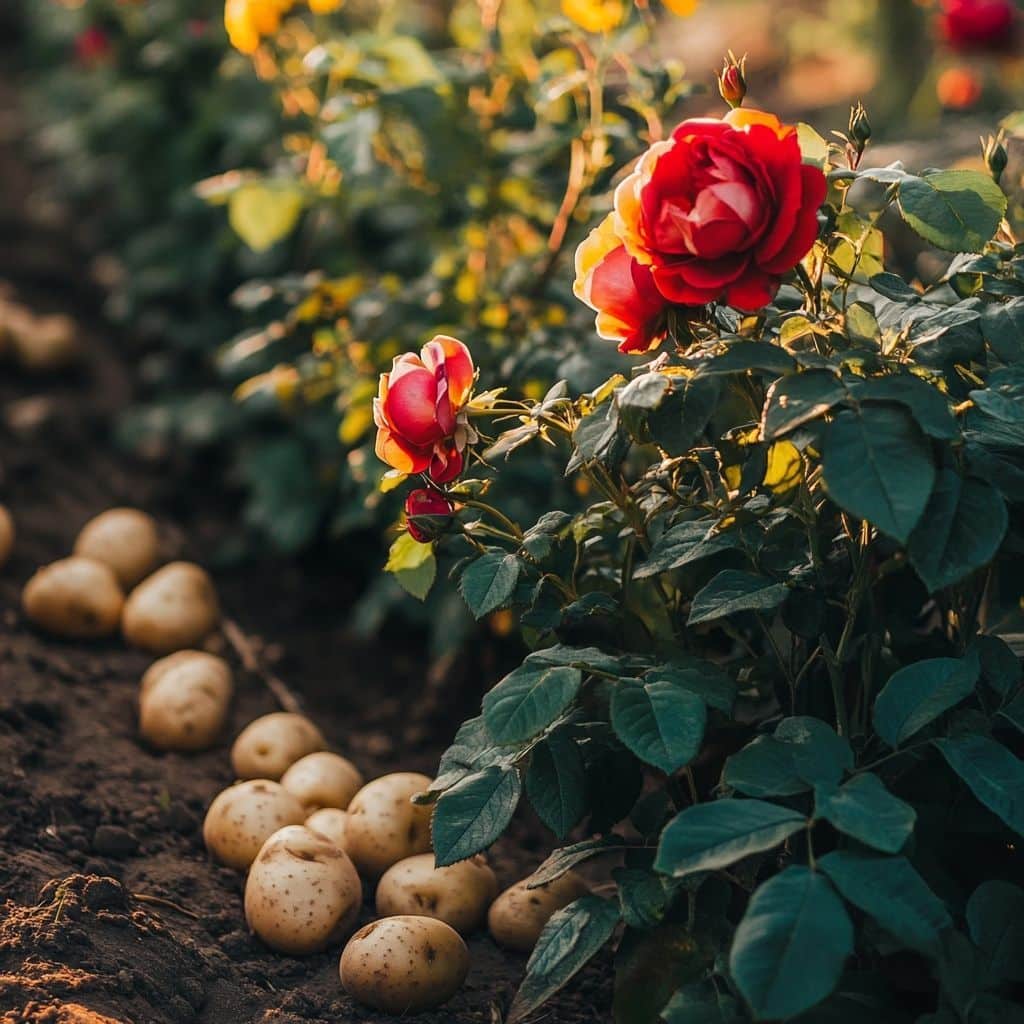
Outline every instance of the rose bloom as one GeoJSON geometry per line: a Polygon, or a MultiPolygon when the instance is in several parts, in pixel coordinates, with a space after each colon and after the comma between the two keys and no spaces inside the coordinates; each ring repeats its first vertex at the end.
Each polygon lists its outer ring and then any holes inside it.
{"type": "Polygon", "coordinates": [[[1009,48],[1012,40],[1016,9],[1012,0],[944,0],[938,22],[940,34],[951,47],[958,50],[996,50],[1009,48]]]}
{"type": "Polygon", "coordinates": [[[973,108],[983,96],[983,85],[981,80],[972,69],[961,67],[954,67],[946,70],[940,75],[936,83],[936,91],[937,97],[942,106],[949,110],[965,111],[973,108]]]}
{"type": "Polygon", "coordinates": [[[822,169],[803,163],[795,127],[782,125],[774,115],[738,107],[721,119],[691,119],[679,125],[669,140],[654,144],[616,190],[614,230],[631,256],[649,269],[658,292],[671,304],[698,305],[721,300],[741,310],[756,311],[773,300],[783,275],[795,267],[811,248],[818,234],[817,213],[828,187],[822,169]]]}
{"type": "Polygon", "coordinates": [[[112,49],[110,38],[104,30],[97,26],[92,26],[83,30],[75,37],[74,46],[76,59],[82,64],[91,67],[104,63],[110,56],[112,49]]]}
{"type": "Polygon", "coordinates": [[[458,477],[463,467],[465,447],[477,439],[464,410],[473,388],[474,368],[470,352],[463,343],[451,337],[439,335],[426,344],[419,355],[407,353],[395,358],[391,371],[381,375],[378,397],[374,401],[374,419],[378,429],[375,450],[381,460],[403,473],[428,473],[434,482],[443,483],[458,477]]]}
{"type": "Polygon", "coordinates": [[[406,525],[409,534],[419,543],[425,543],[434,540],[444,532],[455,513],[455,506],[445,495],[431,488],[420,488],[409,492],[405,502],[406,525]]]}

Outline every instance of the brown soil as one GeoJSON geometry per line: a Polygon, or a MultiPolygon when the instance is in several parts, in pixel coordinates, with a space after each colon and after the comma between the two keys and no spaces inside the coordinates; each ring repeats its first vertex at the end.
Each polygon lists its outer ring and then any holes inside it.
{"type": "MultiPolygon", "coordinates": [[[[116,641],[83,645],[42,636],[26,623],[18,604],[21,586],[36,568],[68,553],[78,529],[91,516],[118,503],[142,506],[162,519],[171,549],[204,560],[231,529],[230,508],[213,477],[205,488],[182,491],[172,467],[131,465],[111,444],[111,425],[134,391],[130,359],[93,314],[96,306],[62,232],[49,234],[24,216],[28,180],[7,94],[0,93],[0,273],[34,309],[69,311],[82,325],[86,355],[80,370],[57,377],[29,378],[4,365],[0,373],[0,499],[11,508],[19,531],[15,552],[0,581],[0,1021],[81,1024],[350,1022],[391,1019],[359,1009],[341,990],[337,972],[339,949],[300,960],[272,954],[247,932],[242,911],[243,875],[210,863],[201,842],[200,823],[210,799],[232,780],[226,744],[198,756],[163,755],[144,748],[136,737],[135,693],[148,658],[116,641]]],[[[424,664],[399,636],[362,648],[346,635],[344,559],[334,558],[315,567],[269,563],[217,575],[226,610],[295,692],[334,745],[351,756],[369,776],[400,768],[431,771],[449,733],[417,712],[424,689],[424,664]]],[[[523,972],[524,958],[499,950],[485,935],[470,940],[473,967],[466,986],[444,1009],[416,1018],[427,1023],[500,1022],[523,972]]],[[[610,997],[607,969],[588,971],[541,1015],[550,1024],[607,1020],[610,997]]],[[[524,821],[494,851],[493,862],[503,882],[510,883],[542,860],[549,838],[524,821]]],[[[239,683],[227,737],[277,704],[265,685],[229,651],[239,683]]]]}

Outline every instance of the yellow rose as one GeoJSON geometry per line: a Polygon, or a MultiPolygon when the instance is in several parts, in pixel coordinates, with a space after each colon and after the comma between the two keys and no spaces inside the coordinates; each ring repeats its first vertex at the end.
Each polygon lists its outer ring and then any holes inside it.
{"type": "Polygon", "coordinates": [[[563,0],[561,5],[563,14],[586,31],[594,33],[602,33],[611,31],[623,22],[626,12],[625,7],[621,0],[563,0]]]}

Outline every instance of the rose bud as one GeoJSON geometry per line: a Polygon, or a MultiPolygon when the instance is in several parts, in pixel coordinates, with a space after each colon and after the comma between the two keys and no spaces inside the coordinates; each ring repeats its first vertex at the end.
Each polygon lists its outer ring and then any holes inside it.
{"type": "Polygon", "coordinates": [[[733,109],[741,106],[748,90],[745,75],[746,56],[738,61],[731,52],[724,62],[723,70],[718,74],[718,86],[720,94],[727,104],[733,109]]]}
{"type": "Polygon", "coordinates": [[[983,144],[983,155],[987,166],[995,182],[999,184],[1009,160],[1008,153],[1002,136],[990,136],[983,144]]]}
{"type": "Polygon", "coordinates": [[[961,51],[995,51],[1007,49],[1011,46],[1015,19],[1015,7],[1012,0],[944,0],[938,22],[939,31],[944,40],[954,49],[961,51]]]}
{"type": "Polygon", "coordinates": [[[453,338],[439,335],[425,345],[420,354],[406,353],[395,358],[391,371],[381,375],[378,397],[374,401],[374,419],[378,429],[375,448],[378,458],[402,473],[427,473],[435,483],[444,483],[452,480],[462,472],[465,448],[478,439],[465,408],[471,394],[474,380],[474,368],[471,356],[465,345],[453,338]]]}
{"type": "Polygon", "coordinates": [[[655,143],[616,190],[614,232],[637,263],[649,268],[656,289],[669,304],[696,305],[722,300],[739,310],[756,311],[772,301],[784,275],[795,267],[810,250],[818,235],[817,213],[828,187],[822,169],[803,162],[795,127],[781,124],[774,115],[738,107],[721,119],[692,119],[679,124],[670,140],[655,143]]]}
{"type": "Polygon", "coordinates": [[[444,495],[438,491],[426,488],[420,488],[408,493],[405,504],[405,512],[407,519],[407,530],[414,540],[425,543],[435,540],[446,531],[455,513],[454,504],[444,495]]]}

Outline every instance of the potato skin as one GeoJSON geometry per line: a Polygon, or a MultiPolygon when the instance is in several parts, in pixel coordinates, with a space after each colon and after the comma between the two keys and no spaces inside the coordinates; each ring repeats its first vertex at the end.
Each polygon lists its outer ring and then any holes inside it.
{"type": "Polygon", "coordinates": [[[157,525],[153,518],[140,510],[129,508],[113,508],[102,513],[85,524],[75,542],[74,553],[107,564],[114,572],[121,586],[127,589],[132,588],[153,570],[160,560],[160,543],[157,525]]]}
{"type": "Polygon", "coordinates": [[[320,730],[305,716],[289,712],[275,712],[260,717],[251,722],[236,738],[231,750],[231,763],[236,776],[243,779],[254,778],[268,778],[279,780],[295,762],[311,753],[323,750],[327,744],[320,730]]]}
{"type": "Polygon", "coordinates": [[[213,800],[204,819],[203,836],[206,847],[214,858],[225,865],[240,869],[248,868],[259,852],[263,844],[273,833],[286,826],[302,824],[304,813],[300,803],[274,780],[257,779],[238,783],[224,790],[213,800]]]}
{"type": "Polygon", "coordinates": [[[48,373],[65,369],[78,361],[81,351],[76,324],[71,318],[63,314],[37,316],[31,315],[12,332],[11,338],[16,358],[22,368],[30,372],[48,373]]]}
{"type": "Polygon", "coordinates": [[[11,514],[5,505],[0,504],[0,569],[4,566],[9,559],[13,549],[15,540],[15,527],[11,514]]]}
{"type": "Polygon", "coordinates": [[[441,920],[463,935],[470,933],[483,925],[489,907],[498,894],[497,879],[483,857],[479,856],[446,867],[436,868],[433,852],[407,858],[391,866],[381,878],[376,891],[376,910],[380,917],[411,915],[424,916],[441,920]]]}
{"type": "Polygon", "coordinates": [[[156,654],[168,654],[181,649],[195,646],[216,627],[220,618],[218,599],[212,581],[206,571],[197,565],[185,562],[173,562],[156,571],[132,590],[125,604],[122,625],[123,634],[128,643],[156,654]]]}
{"type": "Polygon", "coordinates": [[[24,611],[30,620],[50,633],[67,637],[87,639],[109,636],[116,631],[124,603],[124,595],[111,569],[103,564],[83,557],[73,556],[55,562],[37,571],[26,584],[22,597],[24,611]]]}
{"type": "Polygon", "coordinates": [[[348,808],[349,816],[346,831],[346,849],[360,873],[373,878],[378,877],[398,861],[431,850],[430,823],[431,807],[412,805],[410,797],[427,789],[431,781],[427,776],[417,773],[393,773],[371,781],[354,796],[348,808]]]}
{"type": "Polygon", "coordinates": [[[304,826],[294,825],[280,829],[267,839],[252,865],[246,882],[244,903],[246,919],[251,929],[271,948],[286,954],[302,955],[318,951],[349,934],[355,925],[362,904],[362,886],[358,875],[348,856],[333,843],[304,826]]]}
{"type": "Polygon", "coordinates": [[[281,784],[298,798],[309,813],[324,807],[346,809],[349,805],[353,796],[363,787],[365,781],[362,775],[350,761],[340,755],[326,751],[317,751],[300,758],[287,769],[281,778],[281,784]]]}
{"type": "Polygon", "coordinates": [[[335,808],[326,807],[318,810],[313,813],[306,819],[305,826],[309,829],[324,837],[343,850],[346,850],[345,834],[346,834],[348,815],[346,811],[335,808]]]}
{"type": "Polygon", "coordinates": [[[231,670],[223,660],[202,652],[189,651],[177,653],[159,661],[148,670],[142,681],[140,699],[140,733],[154,747],[165,750],[192,751],[206,749],[215,743],[224,725],[233,690],[231,670]]]}
{"type": "Polygon", "coordinates": [[[459,934],[444,922],[422,916],[397,916],[383,919],[366,925],[351,938],[343,951],[339,965],[342,985],[347,993],[362,1004],[391,1014],[414,1013],[441,1005],[454,996],[464,982],[469,970],[469,951],[459,934]]]}
{"type": "Polygon", "coordinates": [[[492,936],[499,945],[522,952],[532,951],[544,927],[553,914],[589,891],[582,878],[572,872],[568,872],[544,886],[534,889],[527,888],[531,878],[524,879],[507,889],[492,903],[488,915],[488,926],[492,936]]]}

